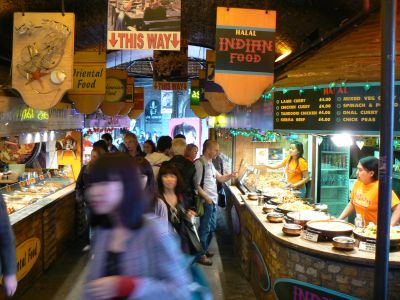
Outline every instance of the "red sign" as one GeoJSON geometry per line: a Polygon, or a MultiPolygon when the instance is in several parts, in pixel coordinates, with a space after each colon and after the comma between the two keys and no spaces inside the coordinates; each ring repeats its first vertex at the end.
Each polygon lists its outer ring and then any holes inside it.
{"type": "Polygon", "coordinates": [[[140,32],[118,31],[108,31],[107,48],[109,50],[129,50],[133,49],[140,50],[152,49],[153,50],[160,50],[179,51],[181,38],[180,37],[180,32],[170,33],[172,32],[140,32]]]}

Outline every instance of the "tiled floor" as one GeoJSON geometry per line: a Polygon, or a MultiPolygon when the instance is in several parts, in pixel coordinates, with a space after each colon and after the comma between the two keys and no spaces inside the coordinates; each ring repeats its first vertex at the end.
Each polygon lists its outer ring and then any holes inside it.
{"type": "MultiPolygon", "coordinates": [[[[256,299],[251,288],[246,280],[242,275],[237,258],[234,252],[232,240],[223,221],[223,218],[219,218],[219,223],[217,235],[217,239],[214,239],[209,249],[216,254],[213,258],[213,266],[209,267],[202,267],[208,280],[214,296],[214,300],[249,300],[256,299]]],[[[72,249],[56,262],[32,288],[19,299],[24,300],[79,300],[85,277],[86,265],[88,258],[88,253],[83,252],[78,249],[72,249]]]]}

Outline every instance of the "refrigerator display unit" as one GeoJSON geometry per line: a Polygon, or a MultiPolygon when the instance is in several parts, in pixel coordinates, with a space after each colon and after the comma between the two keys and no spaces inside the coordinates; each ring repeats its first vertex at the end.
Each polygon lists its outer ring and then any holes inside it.
{"type": "Polygon", "coordinates": [[[330,138],[325,137],[320,145],[318,153],[319,160],[318,161],[318,171],[317,194],[318,203],[327,204],[328,206],[328,213],[333,216],[339,216],[340,214],[346,206],[349,200],[349,186],[350,152],[350,147],[336,147],[330,138]]]}

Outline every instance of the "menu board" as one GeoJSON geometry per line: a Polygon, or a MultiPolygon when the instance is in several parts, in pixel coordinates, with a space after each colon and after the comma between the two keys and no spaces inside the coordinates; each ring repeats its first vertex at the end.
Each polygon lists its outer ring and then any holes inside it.
{"type": "MultiPolygon", "coordinates": [[[[355,86],[353,87],[330,87],[313,90],[313,88],[301,90],[291,90],[286,92],[280,91],[274,93],[274,130],[284,130],[310,132],[316,131],[329,133],[338,131],[361,132],[378,132],[380,127],[380,86],[371,86],[367,89],[363,86],[355,86]]],[[[395,131],[400,131],[400,126],[399,104],[400,100],[400,85],[395,85],[395,112],[394,125],[395,131]]]]}

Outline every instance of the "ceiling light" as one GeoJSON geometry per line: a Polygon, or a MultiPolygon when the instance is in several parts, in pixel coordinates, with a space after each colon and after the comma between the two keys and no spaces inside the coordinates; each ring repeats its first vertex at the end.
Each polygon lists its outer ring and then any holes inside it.
{"type": "Polygon", "coordinates": [[[343,134],[333,135],[331,138],[332,142],[338,147],[347,147],[352,145],[353,144],[353,140],[350,134],[346,133],[341,133],[343,134]]]}
{"type": "Polygon", "coordinates": [[[277,58],[276,58],[275,62],[278,62],[282,60],[288,56],[292,53],[292,50],[286,49],[288,50],[284,50],[281,55],[277,58]]]}

